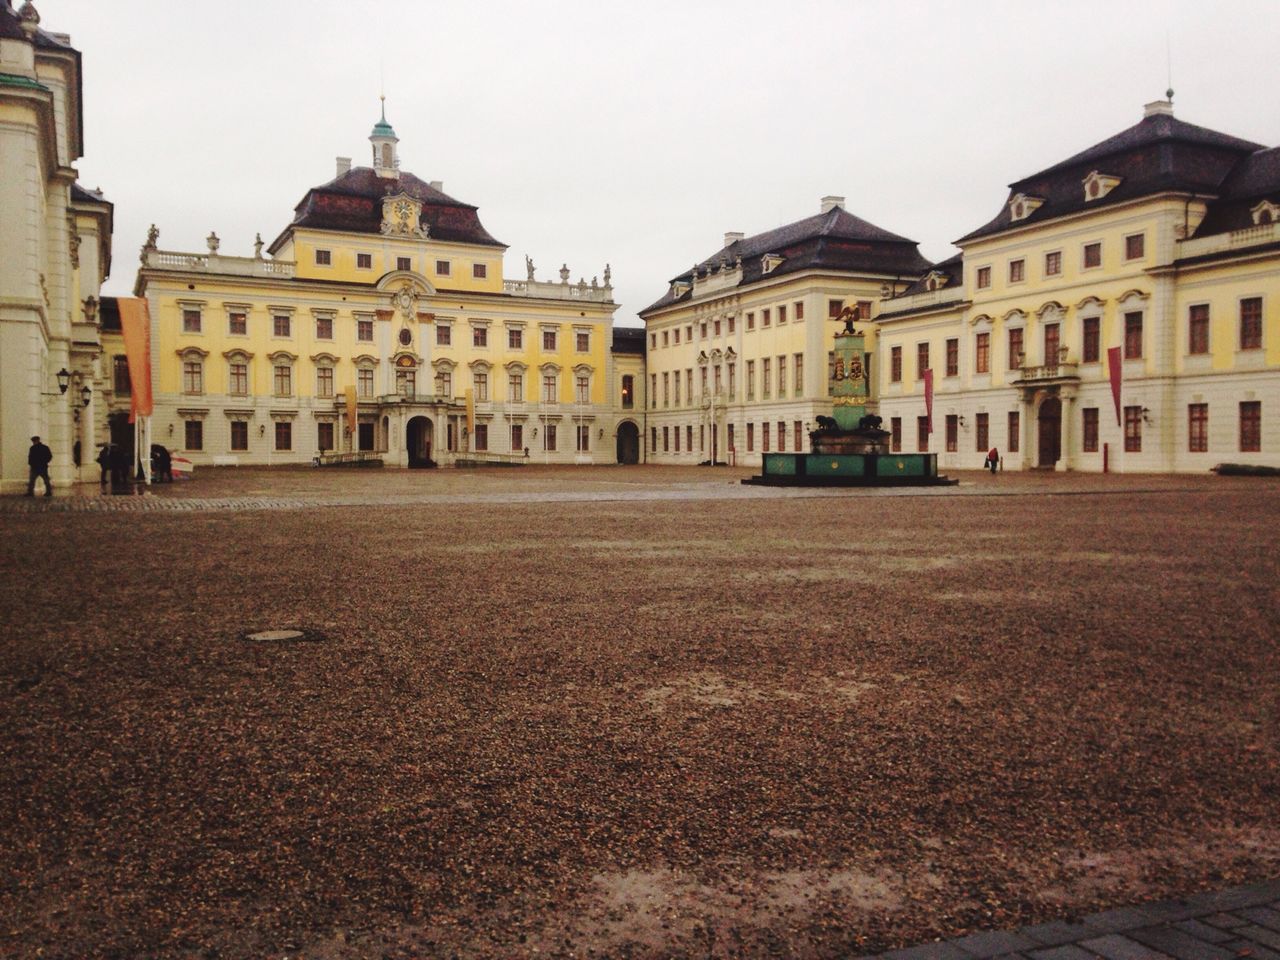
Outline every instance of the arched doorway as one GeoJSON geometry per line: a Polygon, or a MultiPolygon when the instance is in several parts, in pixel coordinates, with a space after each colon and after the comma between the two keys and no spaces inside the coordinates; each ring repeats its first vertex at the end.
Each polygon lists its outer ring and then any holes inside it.
{"type": "Polygon", "coordinates": [[[617,463],[627,465],[639,464],[639,434],[637,425],[630,421],[624,421],[618,425],[616,447],[617,463]]]}
{"type": "Polygon", "coordinates": [[[415,416],[409,420],[406,426],[406,448],[408,455],[408,464],[410,468],[436,467],[436,463],[432,459],[432,448],[433,426],[432,422],[429,418],[422,416],[415,416]]]}
{"type": "Polygon", "coordinates": [[[1061,402],[1057,397],[1051,397],[1043,401],[1038,411],[1038,467],[1052,469],[1061,456],[1061,402]]]}

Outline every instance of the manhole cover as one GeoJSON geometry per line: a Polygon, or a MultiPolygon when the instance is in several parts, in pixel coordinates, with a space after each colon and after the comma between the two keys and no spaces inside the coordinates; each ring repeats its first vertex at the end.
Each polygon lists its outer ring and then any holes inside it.
{"type": "Polygon", "coordinates": [[[249,641],[270,642],[295,641],[313,641],[322,639],[322,635],[314,631],[289,628],[271,629],[242,634],[242,638],[249,641]]]}

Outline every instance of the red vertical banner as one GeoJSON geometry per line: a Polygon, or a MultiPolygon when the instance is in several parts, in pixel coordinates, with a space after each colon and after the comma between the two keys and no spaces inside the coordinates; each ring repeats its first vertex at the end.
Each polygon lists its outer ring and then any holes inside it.
{"type": "Polygon", "coordinates": [[[1117,426],[1121,426],[1122,422],[1121,411],[1122,359],[1121,347],[1110,347],[1108,351],[1108,361],[1110,380],[1110,385],[1116,414],[1117,426]]]}
{"type": "Polygon", "coordinates": [[[150,417],[153,411],[151,380],[151,353],[150,320],[146,299],[121,297],[118,301],[122,334],[131,384],[131,404],[129,422],[134,423],[138,417],[150,417]]]}
{"type": "Polygon", "coordinates": [[[933,373],[932,369],[927,369],[923,372],[927,428],[927,433],[931,434],[933,431],[932,419],[933,413],[933,373]]]}

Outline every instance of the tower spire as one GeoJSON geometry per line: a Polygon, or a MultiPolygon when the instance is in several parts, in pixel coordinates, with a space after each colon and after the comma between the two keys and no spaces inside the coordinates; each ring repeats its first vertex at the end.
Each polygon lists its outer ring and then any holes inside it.
{"type": "Polygon", "coordinates": [[[385,94],[380,95],[381,107],[380,119],[373,129],[369,137],[373,153],[373,168],[379,176],[395,179],[399,177],[399,162],[397,154],[398,137],[386,118],[385,111],[385,94]]]}

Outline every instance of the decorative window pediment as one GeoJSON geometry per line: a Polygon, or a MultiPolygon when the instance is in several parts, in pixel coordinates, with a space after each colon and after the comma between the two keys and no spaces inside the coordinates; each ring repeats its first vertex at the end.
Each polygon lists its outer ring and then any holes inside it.
{"type": "Polygon", "coordinates": [[[539,367],[540,371],[545,374],[558,374],[561,370],[560,365],[553,362],[546,362],[539,367]]]}
{"type": "Polygon", "coordinates": [[[322,352],[309,357],[312,362],[317,364],[332,365],[338,363],[338,358],[330,353],[322,352]]]}
{"type": "Polygon", "coordinates": [[[1036,311],[1036,315],[1043,321],[1052,322],[1060,322],[1065,315],[1065,306],[1059,302],[1051,300],[1046,302],[1036,311]]]}
{"type": "Polygon", "coordinates": [[[696,359],[697,364],[704,366],[708,363],[708,357],[705,351],[701,351],[698,355],[696,359]]]}
{"type": "Polygon", "coordinates": [[[711,352],[710,358],[711,362],[716,363],[721,362],[723,355],[720,349],[716,348],[711,352]]]}
{"type": "Polygon", "coordinates": [[[1025,322],[1027,315],[1020,309],[1015,308],[1006,313],[1001,319],[1007,325],[1012,324],[1016,325],[1025,322]]]}
{"type": "Polygon", "coordinates": [[[1280,222],[1280,206],[1268,200],[1264,200],[1251,209],[1252,220],[1255,225],[1263,225],[1280,222]]]}
{"type": "Polygon", "coordinates": [[[228,351],[223,351],[222,356],[228,360],[243,361],[247,362],[253,359],[254,353],[240,349],[233,349],[228,351]]]}
{"type": "Polygon", "coordinates": [[[970,325],[975,326],[984,325],[989,326],[993,324],[994,320],[990,315],[984,313],[980,313],[970,319],[970,325]]]}
{"type": "Polygon", "coordinates": [[[360,367],[370,367],[377,366],[380,361],[377,357],[367,354],[362,354],[353,358],[353,362],[360,367]]]}
{"type": "Polygon", "coordinates": [[[575,374],[589,376],[594,373],[594,368],[587,364],[578,364],[572,368],[575,374]]]}
{"type": "Polygon", "coordinates": [[[761,257],[761,266],[763,274],[768,274],[782,264],[785,258],[780,255],[773,253],[767,253],[761,257]]]}
{"type": "Polygon", "coordinates": [[[450,372],[454,370],[457,365],[455,361],[447,358],[440,358],[433,361],[431,365],[435,370],[442,372],[450,372]]]}
{"type": "Polygon", "coordinates": [[[525,363],[518,361],[510,361],[504,365],[507,370],[514,373],[524,373],[528,368],[525,363]]]}
{"type": "Polygon", "coordinates": [[[1076,310],[1082,310],[1091,307],[1101,308],[1105,305],[1105,301],[1095,296],[1091,295],[1084,298],[1076,304],[1076,310]]]}
{"type": "Polygon", "coordinates": [[[268,355],[268,359],[275,363],[293,363],[298,359],[298,355],[283,350],[274,352],[268,355]]]}
{"type": "Polygon", "coordinates": [[[1010,198],[1009,205],[1011,222],[1017,222],[1027,218],[1037,209],[1044,204],[1045,200],[1039,197],[1019,193],[1010,198]]]}
{"type": "Polygon", "coordinates": [[[193,346],[187,346],[176,351],[178,356],[188,360],[203,359],[209,356],[209,351],[193,346]]]}
{"type": "Polygon", "coordinates": [[[1083,180],[1084,198],[1086,202],[1097,200],[1104,197],[1122,182],[1122,178],[1104,174],[1095,169],[1083,180]]]}
{"type": "Polygon", "coordinates": [[[471,370],[483,373],[491,370],[492,364],[488,361],[481,359],[471,360],[468,365],[471,370]]]}
{"type": "Polygon", "coordinates": [[[737,355],[733,347],[728,347],[726,350],[724,355],[726,360],[731,361],[736,359],[737,355]]]}
{"type": "Polygon", "coordinates": [[[1149,299],[1150,294],[1138,289],[1134,288],[1127,291],[1117,298],[1117,303],[1123,306],[1133,301],[1141,302],[1149,299]]]}

